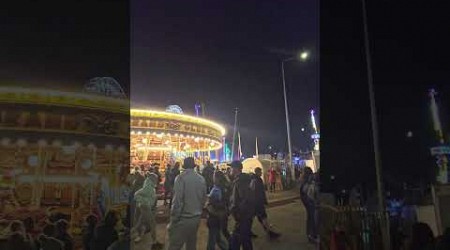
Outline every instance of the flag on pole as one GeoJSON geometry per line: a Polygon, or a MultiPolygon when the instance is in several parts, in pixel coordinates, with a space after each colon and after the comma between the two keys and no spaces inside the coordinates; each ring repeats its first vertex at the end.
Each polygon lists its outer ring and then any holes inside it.
{"type": "Polygon", "coordinates": [[[311,115],[311,122],[314,130],[317,135],[318,131],[316,123],[314,114],[315,114],[314,110],[312,110],[310,111],[311,115]]]}
{"type": "Polygon", "coordinates": [[[260,156],[259,155],[258,144],[258,140],[256,136],[256,157],[260,156]]]}
{"type": "Polygon", "coordinates": [[[430,106],[433,122],[434,129],[436,132],[438,136],[441,143],[445,142],[443,140],[443,138],[442,127],[439,116],[439,113],[435,97],[437,94],[437,92],[433,89],[431,89],[430,92],[431,102],[430,106]]]}
{"type": "Polygon", "coordinates": [[[238,132],[238,152],[239,160],[241,159],[242,155],[241,141],[240,132],[238,132]]]}

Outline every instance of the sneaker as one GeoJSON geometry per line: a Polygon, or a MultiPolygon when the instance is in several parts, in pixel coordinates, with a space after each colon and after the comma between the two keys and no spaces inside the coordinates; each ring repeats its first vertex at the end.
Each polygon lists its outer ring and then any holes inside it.
{"type": "Polygon", "coordinates": [[[139,237],[139,232],[138,234],[137,230],[132,229],[130,233],[130,237],[134,239],[135,238],[139,237]]]}
{"type": "Polygon", "coordinates": [[[258,236],[252,232],[251,233],[251,237],[253,238],[257,238],[258,236]]]}
{"type": "Polygon", "coordinates": [[[162,244],[158,242],[154,242],[156,243],[152,244],[152,249],[163,249],[163,244],[162,244]]]}
{"type": "Polygon", "coordinates": [[[313,236],[308,236],[308,239],[309,243],[313,244],[317,244],[318,242],[318,238],[313,236]]]}
{"type": "Polygon", "coordinates": [[[269,231],[268,234],[271,240],[272,239],[276,239],[280,237],[281,235],[281,234],[271,231],[269,231]]]}
{"type": "Polygon", "coordinates": [[[134,240],[134,242],[138,243],[139,242],[140,242],[142,238],[139,236],[137,236],[134,240]]]}

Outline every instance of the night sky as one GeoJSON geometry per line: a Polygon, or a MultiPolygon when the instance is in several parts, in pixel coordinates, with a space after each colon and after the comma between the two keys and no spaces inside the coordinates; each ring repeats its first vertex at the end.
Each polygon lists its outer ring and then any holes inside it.
{"type": "Polygon", "coordinates": [[[86,81],[93,77],[102,76],[114,77],[128,93],[129,85],[129,61],[130,49],[129,6],[127,1],[63,1],[59,4],[54,1],[21,1],[17,3],[13,2],[4,3],[0,15],[0,29],[2,33],[0,37],[0,66],[1,86],[14,85],[75,91],[81,90],[86,81]]]}
{"type": "Polygon", "coordinates": [[[318,2],[313,0],[297,1],[158,1],[132,0],[132,85],[131,94],[132,104],[136,107],[149,107],[163,109],[170,104],[179,104],[187,114],[194,114],[194,104],[199,100],[206,104],[206,117],[227,125],[228,137],[233,134],[232,128],[234,121],[234,108],[239,107],[239,122],[244,155],[251,157],[255,151],[255,137],[258,137],[260,152],[264,152],[269,144],[281,150],[286,148],[286,130],[280,68],[279,60],[288,57],[290,53],[303,48],[310,49],[313,56],[308,63],[292,62],[286,63],[286,75],[291,122],[292,137],[294,145],[303,150],[311,143],[308,133],[301,133],[301,126],[310,130],[309,109],[319,107],[318,62],[317,48],[318,36],[318,2]],[[281,53],[272,51],[285,51],[288,55],[281,53]]]}
{"type": "MultiPolygon", "coordinates": [[[[392,186],[404,180],[417,185],[420,181],[429,182],[434,176],[435,160],[430,157],[429,147],[436,144],[433,132],[429,107],[428,88],[435,87],[438,92],[444,129],[448,132],[449,124],[450,85],[448,75],[450,51],[448,47],[449,39],[444,31],[449,24],[448,15],[442,6],[435,6],[428,4],[398,4],[391,1],[369,1],[368,7],[374,82],[381,143],[382,165],[387,185],[392,186]],[[406,137],[408,130],[414,134],[411,138],[406,137]]],[[[322,139],[321,165],[323,172],[322,179],[326,184],[330,175],[335,175],[338,182],[344,185],[351,185],[358,182],[375,183],[375,173],[372,143],[365,58],[363,54],[362,19],[360,0],[343,4],[325,0],[321,4],[321,99],[322,139]]]]}
{"type": "MultiPolygon", "coordinates": [[[[288,56],[274,51],[292,52],[304,48],[310,49],[313,55],[309,63],[290,62],[286,66],[293,142],[297,148],[305,148],[310,141],[307,133],[301,133],[301,126],[310,129],[309,109],[319,107],[319,84],[320,80],[321,162],[324,183],[331,174],[344,184],[359,182],[373,183],[375,179],[365,62],[363,53],[361,8],[358,1],[346,2],[322,1],[320,8],[320,75],[318,68],[318,24],[319,14],[317,1],[188,1],[154,1],[134,0],[131,8],[132,22],[129,26],[129,5],[123,1],[111,1],[95,4],[90,1],[73,5],[69,2],[50,8],[41,2],[13,9],[11,4],[5,5],[0,14],[0,64],[1,86],[16,84],[61,89],[79,90],[87,79],[97,76],[113,76],[128,90],[131,76],[131,98],[134,106],[163,108],[170,104],[178,104],[188,113],[193,114],[195,101],[205,102],[207,117],[227,125],[229,135],[231,134],[235,107],[240,107],[240,126],[244,153],[248,156],[254,154],[254,140],[258,135],[261,153],[270,144],[282,150],[286,148],[284,108],[279,60],[288,56]],[[130,63],[130,26],[132,34],[130,63]]],[[[444,130],[449,131],[450,91],[448,74],[450,53],[446,31],[449,24],[445,6],[396,4],[392,1],[369,1],[369,13],[376,101],[379,117],[383,170],[388,181],[399,183],[404,180],[416,183],[433,178],[434,160],[429,155],[429,146],[434,144],[427,92],[431,86],[438,90],[444,130]],[[413,132],[413,138],[405,137],[408,130],[413,132]]]]}

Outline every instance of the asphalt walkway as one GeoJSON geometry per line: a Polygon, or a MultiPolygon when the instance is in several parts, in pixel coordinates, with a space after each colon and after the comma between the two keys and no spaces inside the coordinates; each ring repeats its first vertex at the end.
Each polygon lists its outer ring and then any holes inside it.
{"type": "MultiPolygon", "coordinates": [[[[280,191],[272,193],[271,192],[267,192],[267,196],[268,202],[269,203],[268,207],[271,207],[285,204],[291,202],[292,200],[299,199],[299,194],[296,189],[291,189],[293,190],[280,191]]],[[[158,201],[157,210],[157,223],[168,223],[169,219],[169,211],[168,206],[163,206],[163,201],[159,200],[161,201],[158,201]]]]}
{"type": "MultiPolygon", "coordinates": [[[[283,235],[277,240],[273,241],[268,239],[259,223],[255,221],[253,225],[253,232],[259,236],[253,240],[254,249],[263,250],[269,250],[273,249],[282,250],[300,249],[305,250],[311,250],[316,249],[315,245],[309,244],[305,234],[306,216],[305,210],[298,199],[292,199],[294,197],[287,195],[280,195],[280,197],[292,197],[291,200],[285,199],[285,203],[281,205],[271,207],[267,209],[268,217],[271,224],[273,224],[276,231],[281,233],[283,235]]],[[[206,249],[208,233],[205,219],[202,219],[197,236],[198,238],[197,249],[202,250],[206,249]]],[[[132,250],[151,250],[151,239],[148,234],[143,237],[141,242],[132,245],[132,250]]],[[[165,223],[161,223],[157,225],[157,237],[159,242],[163,243],[167,243],[167,232],[165,223]]],[[[232,218],[230,220],[230,229],[233,225],[232,218]]],[[[274,197],[279,195],[275,194],[274,197]]]]}

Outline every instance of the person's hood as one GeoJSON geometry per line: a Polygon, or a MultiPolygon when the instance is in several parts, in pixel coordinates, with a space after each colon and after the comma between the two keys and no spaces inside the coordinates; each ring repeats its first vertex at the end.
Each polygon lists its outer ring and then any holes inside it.
{"type": "Polygon", "coordinates": [[[155,188],[157,185],[158,176],[156,174],[152,173],[150,173],[148,177],[145,179],[143,187],[144,189],[151,188],[155,188]]]}

